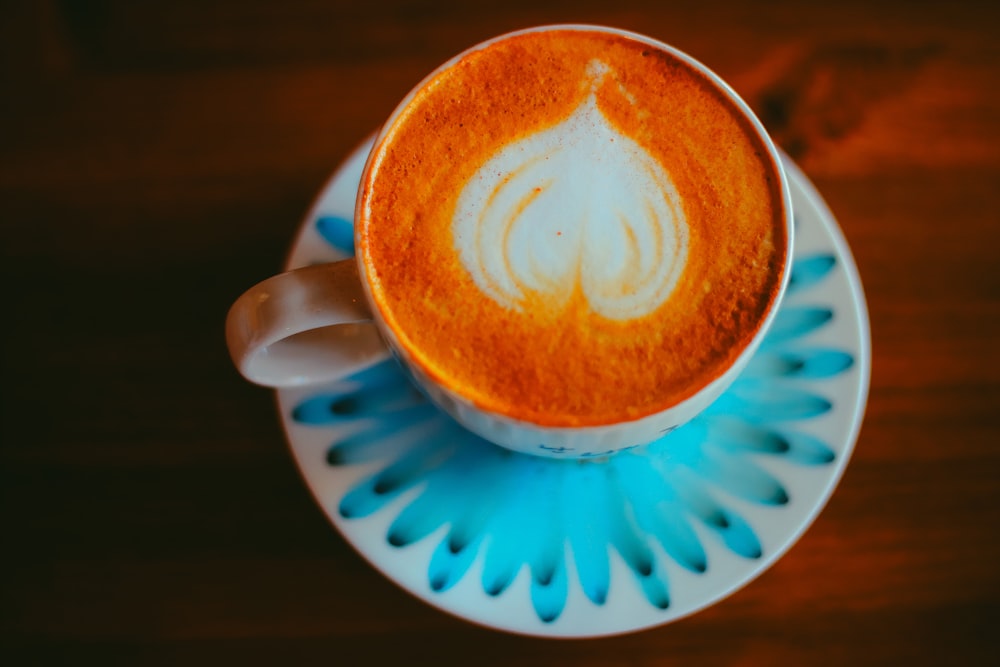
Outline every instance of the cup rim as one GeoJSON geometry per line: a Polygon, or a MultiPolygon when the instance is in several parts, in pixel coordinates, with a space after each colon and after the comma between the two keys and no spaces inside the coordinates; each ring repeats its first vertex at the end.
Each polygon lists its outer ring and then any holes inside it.
{"type": "MultiPolygon", "coordinates": [[[[794,222],[790,183],[778,150],[762,123],[743,98],[723,79],[705,64],[678,48],[647,35],[616,27],[585,23],[551,23],[512,30],[476,43],[450,58],[434,69],[413,86],[391,112],[374,136],[372,148],[365,161],[355,202],[354,223],[363,216],[365,207],[363,194],[372,170],[377,168],[381,160],[380,149],[394,128],[396,121],[419,93],[439,75],[471,54],[506,40],[535,32],[574,31],[595,32],[616,35],[649,45],[670,55],[701,74],[727,98],[753,130],[766,152],[777,181],[777,191],[780,195],[786,240],[779,284],[767,311],[750,340],[729,366],[690,395],[671,405],[641,416],[607,423],[570,426],[544,424],[493,411],[480,406],[459,392],[429,377],[428,381],[444,392],[448,398],[504,424],[532,429],[547,433],[609,432],[624,425],[636,424],[653,419],[667,412],[683,411],[702,402],[699,397],[721,394],[755,353],[774,322],[789,284],[793,262],[794,222]]],[[[386,324],[377,306],[362,253],[357,253],[356,257],[364,293],[372,305],[374,320],[393,353],[405,356],[408,368],[424,373],[424,369],[413,359],[392,328],[386,324]]],[[[361,248],[361,227],[355,223],[355,246],[361,248]]]]}

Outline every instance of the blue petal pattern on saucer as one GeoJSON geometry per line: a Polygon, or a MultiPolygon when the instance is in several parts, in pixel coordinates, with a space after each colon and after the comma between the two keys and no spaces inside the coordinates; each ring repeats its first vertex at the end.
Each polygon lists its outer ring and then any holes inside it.
{"type": "Polygon", "coordinates": [[[344,256],[354,256],[354,231],[352,221],[340,216],[327,215],[319,217],[316,222],[316,231],[334,250],[344,256]]]}
{"type": "MultiPolygon", "coordinates": [[[[657,544],[677,565],[700,576],[713,568],[702,537],[706,534],[742,559],[760,559],[765,553],[753,525],[722,498],[733,497],[761,506],[780,508],[790,502],[790,490],[759,462],[773,457],[798,466],[826,466],[836,461],[835,448],[799,427],[831,411],[834,399],[821,393],[822,381],[846,372],[856,361],[847,350],[813,344],[807,339],[835,321],[837,314],[828,302],[809,304],[808,294],[839,269],[835,254],[821,253],[796,258],[788,293],[800,296],[782,308],[768,336],[744,373],[720,399],[694,421],[650,444],[611,456],[584,460],[547,459],[505,451],[464,430],[416,391],[391,359],[339,383],[335,389],[309,394],[294,405],[291,418],[301,426],[346,427],[327,450],[328,466],[374,466],[374,472],[360,480],[341,497],[336,511],[347,521],[360,521],[384,512],[395,512],[383,539],[395,549],[405,549],[445,529],[425,568],[429,589],[443,593],[471,574],[474,562],[482,556],[479,585],[489,597],[503,597],[523,567],[529,569],[531,603],[539,620],[550,624],[563,614],[571,586],[578,586],[592,605],[604,605],[612,586],[625,583],[611,578],[611,550],[619,555],[650,606],[666,610],[671,604],[670,580],[652,548],[657,544]]],[[[320,216],[316,230],[323,239],[341,252],[352,252],[349,220],[320,216]]]]}

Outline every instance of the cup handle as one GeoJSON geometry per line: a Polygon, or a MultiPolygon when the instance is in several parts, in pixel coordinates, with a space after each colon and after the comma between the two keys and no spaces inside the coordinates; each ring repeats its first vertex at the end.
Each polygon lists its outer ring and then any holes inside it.
{"type": "Polygon", "coordinates": [[[226,322],[226,339],[233,361],[242,375],[253,383],[273,387],[292,387],[339,379],[387,358],[389,354],[375,327],[354,258],[337,262],[305,267],[274,276],[254,286],[237,299],[229,311],[226,322]]]}

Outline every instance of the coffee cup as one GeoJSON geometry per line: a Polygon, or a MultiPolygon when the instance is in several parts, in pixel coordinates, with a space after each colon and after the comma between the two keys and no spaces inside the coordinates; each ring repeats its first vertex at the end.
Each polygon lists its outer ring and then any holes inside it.
{"type": "Polygon", "coordinates": [[[572,458],[607,455],[656,440],[693,418],[721,395],[746,365],[772,323],[790,276],[793,230],[790,192],[777,150],[751,110],[725,82],[690,56],[651,38],[618,29],[583,25],[556,25],[511,32],[472,47],[435,70],[406,96],[378,133],[361,178],[354,217],[356,258],[298,269],[267,279],[237,299],[226,320],[227,342],[235,364],[248,380],[277,388],[341,379],[392,354],[426,395],[468,429],[498,445],[529,454],[572,458]]]}

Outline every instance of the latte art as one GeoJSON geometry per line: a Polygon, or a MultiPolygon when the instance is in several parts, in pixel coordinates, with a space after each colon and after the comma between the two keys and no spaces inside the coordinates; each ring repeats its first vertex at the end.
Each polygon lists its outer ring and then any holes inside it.
{"type": "Polygon", "coordinates": [[[536,293],[557,309],[564,307],[578,289],[593,312],[612,320],[627,320],[650,314],[668,298],[684,268],[688,249],[688,228],[677,191],[667,172],[645,149],[613,127],[598,106],[595,90],[610,69],[596,60],[587,69],[592,78],[590,95],[564,122],[503,147],[476,172],[460,193],[451,226],[455,245],[463,265],[479,288],[503,307],[521,310],[526,295],[536,293]]]}

